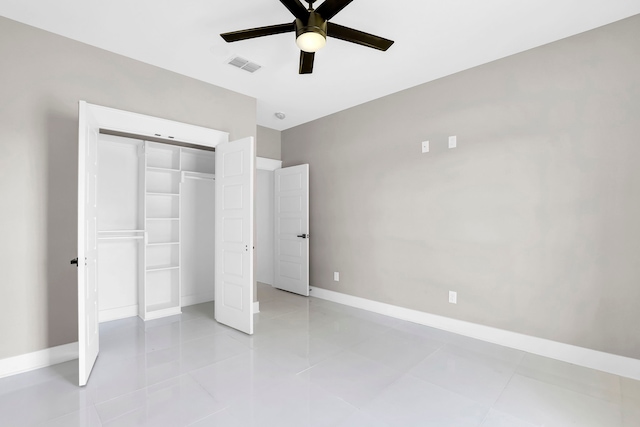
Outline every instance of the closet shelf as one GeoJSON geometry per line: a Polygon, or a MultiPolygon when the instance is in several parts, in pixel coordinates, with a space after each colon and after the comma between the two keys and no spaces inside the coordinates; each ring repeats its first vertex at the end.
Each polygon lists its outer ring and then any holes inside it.
{"type": "Polygon", "coordinates": [[[198,171],[194,170],[184,170],[183,168],[183,174],[185,177],[199,179],[215,180],[215,175],[214,173],[198,171]]]}
{"type": "Polygon", "coordinates": [[[120,234],[129,233],[142,233],[146,230],[121,229],[123,230],[98,230],[98,234],[105,233],[116,233],[120,234]]]}
{"type": "Polygon", "coordinates": [[[145,238],[142,236],[106,236],[104,237],[98,237],[98,240],[141,240],[145,238]]]}
{"type": "Polygon", "coordinates": [[[174,173],[178,173],[182,171],[179,169],[167,168],[159,167],[147,166],[147,170],[150,171],[165,172],[174,173]]]}
{"type": "Polygon", "coordinates": [[[166,265],[162,266],[157,266],[147,267],[146,271],[148,272],[161,271],[168,270],[179,269],[179,266],[177,265],[166,265]]]}

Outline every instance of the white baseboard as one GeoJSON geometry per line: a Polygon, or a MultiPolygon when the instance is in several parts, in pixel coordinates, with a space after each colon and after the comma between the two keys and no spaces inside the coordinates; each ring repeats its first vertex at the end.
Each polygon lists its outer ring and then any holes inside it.
{"type": "MultiPolygon", "coordinates": [[[[113,309],[103,310],[99,312],[99,323],[115,320],[138,316],[138,305],[133,305],[131,306],[121,307],[113,309]]],[[[200,294],[184,296],[181,297],[181,306],[184,307],[197,304],[213,301],[213,293],[209,294],[200,294]]]]}
{"type": "Polygon", "coordinates": [[[374,301],[316,287],[311,287],[311,296],[404,320],[444,330],[508,347],[586,367],[634,379],[640,380],[640,360],[580,347],[473,323],[374,301]]]}
{"type": "Polygon", "coordinates": [[[138,304],[134,305],[112,309],[102,310],[99,311],[99,323],[115,320],[133,317],[138,315],[138,304]]]}
{"type": "Polygon", "coordinates": [[[181,306],[184,307],[197,304],[214,301],[214,297],[213,292],[209,294],[199,294],[184,296],[181,297],[181,306]]]}
{"type": "Polygon", "coordinates": [[[42,350],[17,356],[6,358],[0,360],[0,378],[2,378],[21,373],[53,365],[73,360],[78,358],[78,342],[67,344],[49,348],[42,350]]]}
{"type": "Polygon", "coordinates": [[[253,301],[253,314],[259,313],[260,312],[259,307],[259,301],[255,301],[254,303],[253,301]]]}

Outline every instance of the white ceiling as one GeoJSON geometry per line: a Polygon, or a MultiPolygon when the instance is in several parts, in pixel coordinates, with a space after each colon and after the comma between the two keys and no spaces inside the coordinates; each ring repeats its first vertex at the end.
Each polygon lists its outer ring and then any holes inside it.
{"type": "Polygon", "coordinates": [[[254,97],[258,100],[258,125],[283,130],[353,106],[472,67],[610,23],[640,13],[640,0],[356,0],[333,18],[333,22],[394,40],[395,44],[385,53],[335,39],[329,39],[325,48],[316,54],[313,75],[298,75],[299,52],[296,47],[294,32],[228,44],[219,37],[219,33],[294,21],[293,17],[278,0],[108,0],[0,0],[0,15],[191,77],[254,97]],[[239,55],[263,66],[258,72],[251,74],[225,64],[232,55],[239,55]],[[279,120],[273,115],[279,111],[286,113],[286,120],[279,120]]]}

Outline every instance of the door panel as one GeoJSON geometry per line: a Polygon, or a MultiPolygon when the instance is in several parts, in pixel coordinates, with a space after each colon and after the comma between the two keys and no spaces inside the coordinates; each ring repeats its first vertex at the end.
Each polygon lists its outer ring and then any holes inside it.
{"type": "Polygon", "coordinates": [[[276,170],[275,175],[275,268],[274,286],[281,289],[307,296],[309,295],[309,206],[308,189],[309,165],[305,164],[276,170]]]}
{"type": "Polygon", "coordinates": [[[97,192],[98,164],[97,147],[99,130],[97,122],[88,109],[86,103],[81,102],[79,106],[79,152],[78,175],[78,324],[79,358],[79,386],[86,385],[99,351],[98,316],[97,243],[97,192]]]}
{"type": "Polygon", "coordinates": [[[255,163],[255,150],[253,137],[220,144],[216,147],[216,196],[215,211],[216,235],[215,275],[216,279],[215,290],[215,318],[219,322],[249,334],[253,334],[253,240],[254,208],[253,195],[255,163]]]}

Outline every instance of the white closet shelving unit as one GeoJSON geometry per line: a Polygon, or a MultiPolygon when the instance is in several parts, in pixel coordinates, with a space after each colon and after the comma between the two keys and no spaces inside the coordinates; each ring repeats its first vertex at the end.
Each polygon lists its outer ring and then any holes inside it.
{"type": "Polygon", "coordinates": [[[97,233],[99,258],[97,271],[99,294],[98,313],[101,322],[139,315],[145,321],[178,314],[183,306],[212,301],[215,295],[215,153],[205,148],[192,148],[119,136],[100,134],[98,147],[100,179],[97,187],[98,221],[97,233]]]}
{"type": "MultiPolygon", "coordinates": [[[[212,230],[213,206],[209,206],[211,217],[204,220],[212,226],[194,229],[197,225],[192,206],[188,206],[188,224],[184,224],[182,200],[182,185],[189,185],[188,193],[191,198],[197,190],[193,185],[193,180],[213,182],[215,166],[215,153],[211,152],[146,141],[145,146],[145,163],[143,180],[145,233],[144,248],[144,277],[139,296],[139,312],[144,321],[181,313],[183,293],[184,265],[182,257],[186,255],[188,263],[187,285],[186,292],[210,293],[213,298],[213,235],[209,236],[208,228],[212,230]],[[185,234],[189,239],[185,248],[183,242],[185,234]]],[[[205,194],[200,194],[199,209],[206,213],[207,207],[205,194]]],[[[213,193],[207,195],[213,204],[213,193]]]]}
{"type": "Polygon", "coordinates": [[[148,320],[181,313],[180,236],[180,193],[181,171],[181,149],[175,146],[145,141],[145,165],[144,178],[145,200],[144,207],[145,229],[144,284],[140,288],[139,309],[141,318],[148,320]]]}

